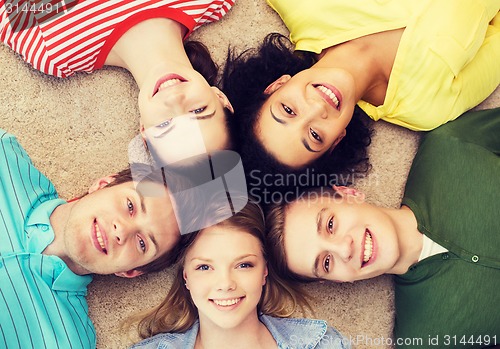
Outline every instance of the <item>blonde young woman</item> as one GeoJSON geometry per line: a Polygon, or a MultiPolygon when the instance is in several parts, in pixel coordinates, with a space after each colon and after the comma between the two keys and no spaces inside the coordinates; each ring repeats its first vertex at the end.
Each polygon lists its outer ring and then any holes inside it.
{"type": "MultiPolygon", "coordinates": [[[[140,336],[145,339],[132,347],[136,349],[163,348],[217,348],[348,348],[349,344],[339,333],[322,320],[282,318],[290,316],[296,306],[308,306],[307,300],[302,293],[276,275],[267,263],[264,245],[264,222],[260,207],[250,201],[239,213],[216,225],[193,234],[193,238],[182,255],[176,279],[164,301],[145,315],[130,319],[132,323],[137,322],[140,336]]],[[[217,213],[224,214],[225,209],[221,209],[217,213]]]]}

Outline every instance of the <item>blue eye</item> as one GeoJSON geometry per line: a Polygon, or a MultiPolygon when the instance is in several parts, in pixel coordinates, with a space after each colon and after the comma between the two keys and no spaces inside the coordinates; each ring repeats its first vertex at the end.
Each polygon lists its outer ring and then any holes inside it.
{"type": "Polygon", "coordinates": [[[200,270],[205,271],[209,270],[211,268],[207,265],[201,265],[197,267],[196,270],[200,270]]]}
{"type": "Polygon", "coordinates": [[[133,213],[134,209],[134,205],[133,204],[128,198],[127,200],[127,207],[130,213],[133,213]]]}
{"type": "Polygon", "coordinates": [[[195,114],[199,114],[205,111],[206,110],[206,106],[203,107],[199,108],[198,108],[191,111],[191,112],[195,114]]]}
{"type": "Polygon", "coordinates": [[[139,245],[140,249],[144,252],[146,251],[146,245],[144,241],[144,240],[139,237],[138,239],[139,241],[139,245]]]}
{"type": "Polygon", "coordinates": [[[239,266],[237,267],[244,269],[248,268],[252,268],[253,266],[253,264],[251,263],[245,263],[247,262],[239,264],[239,266]]]}
{"type": "Polygon", "coordinates": [[[156,128],[164,128],[168,126],[169,126],[172,121],[172,118],[170,118],[161,123],[156,126],[156,128]]]}

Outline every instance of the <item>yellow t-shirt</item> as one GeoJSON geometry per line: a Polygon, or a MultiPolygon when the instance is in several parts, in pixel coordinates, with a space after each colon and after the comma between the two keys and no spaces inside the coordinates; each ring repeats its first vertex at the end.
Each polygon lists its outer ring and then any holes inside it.
{"type": "Polygon", "coordinates": [[[488,97],[500,83],[500,0],[380,0],[376,1],[358,0],[316,0],[312,1],[294,0],[267,0],[270,6],[280,15],[290,32],[290,38],[295,45],[295,49],[319,53],[324,49],[366,35],[394,29],[405,28],[390,77],[384,104],[380,106],[375,106],[363,101],[357,104],[374,120],[384,120],[414,130],[429,130],[456,118],[488,97]]]}

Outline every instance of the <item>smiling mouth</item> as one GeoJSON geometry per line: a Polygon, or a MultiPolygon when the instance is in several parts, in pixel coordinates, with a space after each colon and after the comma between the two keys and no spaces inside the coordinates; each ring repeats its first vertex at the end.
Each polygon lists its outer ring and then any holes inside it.
{"type": "Polygon", "coordinates": [[[225,307],[229,307],[237,304],[242,301],[243,297],[239,297],[241,298],[228,299],[220,300],[213,299],[212,301],[218,306],[225,307]]]}
{"type": "Polygon", "coordinates": [[[342,98],[341,99],[340,93],[337,89],[332,86],[328,86],[321,84],[315,84],[314,87],[320,91],[329,104],[333,106],[335,109],[340,110],[340,106],[342,98]]]}
{"type": "Polygon", "coordinates": [[[366,228],[365,232],[364,247],[364,253],[363,258],[362,267],[368,263],[371,259],[373,254],[373,245],[372,236],[370,232],[366,228]]]}
{"type": "Polygon", "coordinates": [[[98,243],[104,253],[107,254],[107,252],[103,238],[99,227],[97,223],[97,221],[94,221],[95,232],[98,243]]]}
{"type": "Polygon", "coordinates": [[[180,76],[176,74],[170,74],[160,79],[156,84],[152,96],[156,95],[156,94],[164,89],[187,81],[187,80],[180,76]]]}

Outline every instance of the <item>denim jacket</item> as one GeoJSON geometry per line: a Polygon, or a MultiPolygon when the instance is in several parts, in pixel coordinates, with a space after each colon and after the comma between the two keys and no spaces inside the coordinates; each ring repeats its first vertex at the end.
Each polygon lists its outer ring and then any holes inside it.
{"type": "MultiPolygon", "coordinates": [[[[328,326],[326,322],[322,320],[287,318],[277,318],[265,315],[260,315],[259,319],[267,328],[275,340],[279,349],[344,349],[351,348],[348,340],[332,327],[328,326]]],[[[198,320],[190,329],[183,333],[162,333],[142,341],[134,345],[131,349],[190,349],[194,348],[199,328],[198,320]]]]}

